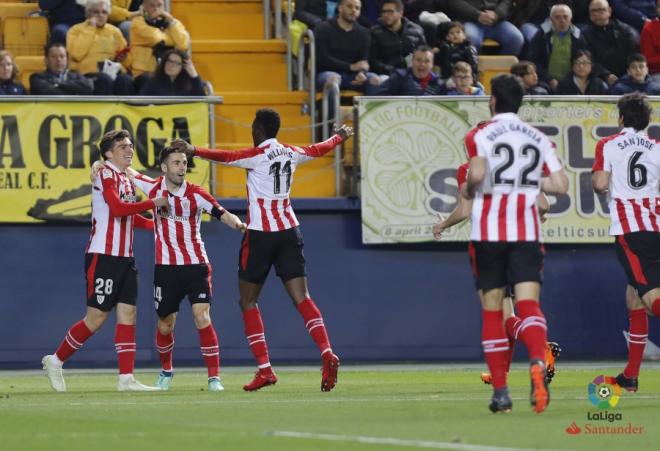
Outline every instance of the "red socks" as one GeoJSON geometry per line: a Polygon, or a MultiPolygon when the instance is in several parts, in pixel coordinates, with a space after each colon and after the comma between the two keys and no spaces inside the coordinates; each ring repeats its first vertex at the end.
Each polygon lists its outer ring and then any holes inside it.
{"type": "Polygon", "coordinates": [[[320,312],[311,298],[306,298],[296,307],[304,320],[307,330],[319,349],[322,355],[327,352],[332,350],[322,316],[320,312]]]}
{"type": "Polygon", "coordinates": [[[638,378],[644,350],[647,341],[648,333],[648,318],[645,308],[629,310],[629,342],[628,363],[623,373],[626,378],[638,378]]]}
{"type": "Polygon", "coordinates": [[[513,356],[515,347],[515,343],[517,340],[520,327],[522,320],[516,316],[512,316],[507,319],[504,324],[509,344],[508,362],[506,370],[508,374],[513,356]]]}
{"type": "Polygon", "coordinates": [[[536,360],[545,361],[545,354],[547,338],[547,330],[546,321],[543,312],[541,311],[539,303],[533,300],[521,300],[516,303],[516,309],[521,320],[522,320],[518,334],[519,338],[526,346],[528,350],[530,360],[536,360]]]}
{"type": "Polygon", "coordinates": [[[115,337],[114,339],[116,351],[118,355],[119,374],[132,374],[134,369],[136,347],[135,338],[135,325],[116,324],[115,337]]]}
{"type": "Polygon", "coordinates": [[[660,298],[654,300],[651,307],[653,315],[656,317],[660,317],[660,298]]]}
{"type": "Polygon", "coordinates": [[[157,328],[156,337],[156,344],[160,359],[162,368],[165,371],[172,371],[172,357],[174,342],[174,334],[163,335],[157,328]]]}
{"type": "Polygon", "coordinates": [[[88,329],[83,320],[81,320],[74,324],[67,332],[64,339],[55,352],[58,358],[63,362],[69,358],[78,350],[83,346],[84,342],[92,336],[93,332],[88,329]]]}
{"type": "Polygon", "coordinates": [[[212,324],[209,324],[208,326],[202,329],[198,329],[201,352],[207,368],[209,378],[218,376],[219,372],[220,359],[219,356],[219,345],[217,336],[214,328],[212,324]]]}
{"type": "Polygon", "coordinates": [[[248,343],[260,369],[266,368],[270,368],[269,355],[264,333],[264,327],[258,307],[256,307],[243,311],[244,330],[248,343]]]}
{"type": "Polygon", "coordinates": [[[492,376],[492,384],[495,389],[506,387],[506,369],[508,365],[509,355],[509,350],[508,339],[503,324],[503,313],[501,310],[497,311],[490,311],[482,310],[482,343],[485,359],[492,376]]]}

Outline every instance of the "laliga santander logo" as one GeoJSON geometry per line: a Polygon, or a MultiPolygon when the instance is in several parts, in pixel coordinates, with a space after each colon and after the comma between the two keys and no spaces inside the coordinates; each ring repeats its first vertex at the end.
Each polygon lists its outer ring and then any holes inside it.
{"type": "Polygon", "coordinates": [[[569,427],[565,429],[566,433],[570,434],[571,435],[577,435],[581,433],[582,431],[582,429],[573,421],[569,427]]]}
{"type": "Polygon", "coordinates": [[[591,403],[600,409],[614,408],[618,403],[621,392],[621,387],[616,382],[615,378],[610,376],[598,375],[588,386],[588,397],[591,403]]]}

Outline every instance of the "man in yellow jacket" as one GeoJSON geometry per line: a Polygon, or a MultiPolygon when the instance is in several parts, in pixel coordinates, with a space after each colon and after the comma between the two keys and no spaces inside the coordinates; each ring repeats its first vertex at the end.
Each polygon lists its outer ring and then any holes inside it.
{"type": "Polygon", "coordinates": [[[131,4],[131,0],[111,0],[112,4],[108,20],[112,24],[120,29],[125,39],[130,42],[130,37],[131,19],[134,17],[142,14],[142,9],[140,8],[134,11],[128,11],[131,4]]]}
{"type": "Polygon", "coordinates": [[[159,53],[163,53],[170,48],[174,48],[184,51],[190,51],[190,36],[182,23],[164,10],[164,0],[144,0],[142,5],[143,15],[135,17],[132,21],[130,36],[131,48],[128,58],[130,70],[134,78],[146,73],[154,72],[158,64],[156,57],[159,53]]]}
{"type": "Polygon", "coordinates": [[[128,48],[127,43],[119,29],[113,25],[107,23],[111,7],[110,0],[89,0],[85,8],[86,21],[70,28],[67,34],[67,46],[70,62],[70,68],[94,79],[94,93],[98,95],[133,95],[133,85],[131,77],[125,73],[121,66],[115,66],[114,71],[110,68],[102,70],[100,66],[111,64],[104,62],[112,61],[118,64],[125,59],[128,48]]]}

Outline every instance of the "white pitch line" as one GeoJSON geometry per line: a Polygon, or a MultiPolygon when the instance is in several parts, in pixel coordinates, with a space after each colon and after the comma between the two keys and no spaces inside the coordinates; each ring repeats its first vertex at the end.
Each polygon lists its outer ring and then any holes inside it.
{"type": "Polygon", "coordinates": [[[447,449],[477,451],[532,451],[532,449],[489,446],[448,442],[444,442],[420,440],[414,440],[400,439],[385,437],[361,436],[354,436],[287,431],[275,431],[271,435],[280,437],[332,441],[352,442],[379,445],[404,446],[433,449],[447,449]]]}

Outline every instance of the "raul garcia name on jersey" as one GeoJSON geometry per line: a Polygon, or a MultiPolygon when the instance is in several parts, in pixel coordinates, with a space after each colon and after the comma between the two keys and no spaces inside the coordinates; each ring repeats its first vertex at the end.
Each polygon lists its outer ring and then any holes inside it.
{"type": "Polygon", "coordinates": [[[531,127],[530,127],[523,123],[513,122],[509,122],[508,124],[504,124],[500,126],[493,127],[486,136],[487,140],[494,141],[499,137],[510,132],[518,132],[524,134],[533,140],[538,144],[542,143],[541,142],[541,137],[538,131],[531,127]]]}

